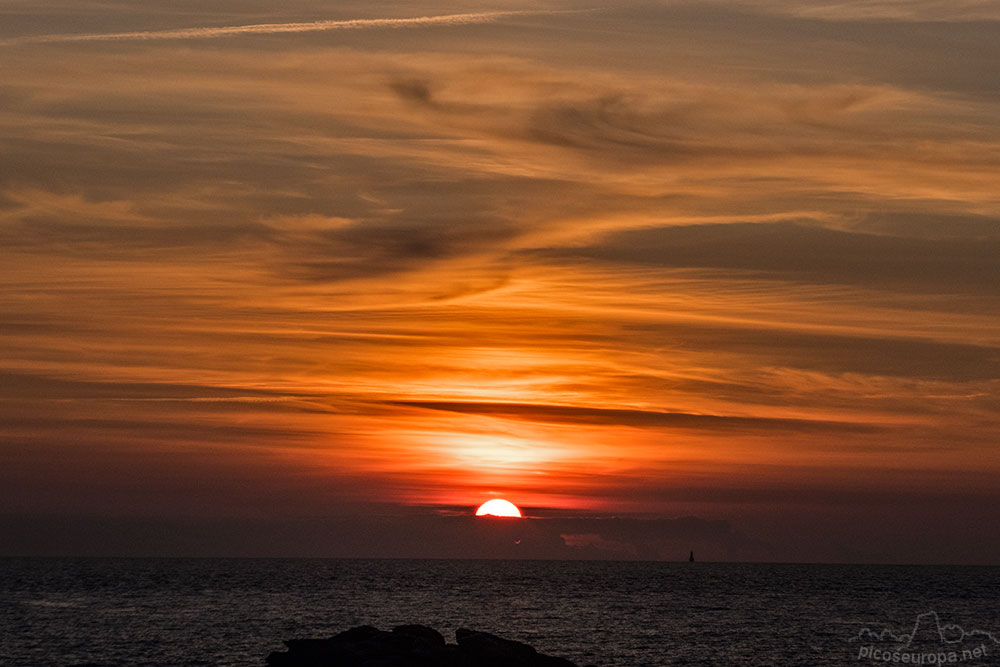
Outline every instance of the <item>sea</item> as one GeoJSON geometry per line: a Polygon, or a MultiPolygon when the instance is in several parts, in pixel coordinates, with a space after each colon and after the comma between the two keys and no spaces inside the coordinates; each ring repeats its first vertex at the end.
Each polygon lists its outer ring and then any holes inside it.
{"type": "Polygon", "coordinates": [[[283,650],[282,639],[330,636],[365,623],[383,629],[412,622],[432,626],[453,642],[456,628],[467,627],[530,643],[541,652],[600,667],[661,667],[667,665],[741,665],[1000,664],[1000,567],[558,561],[273,559],[110,559],[0,558],[0,663],[6,667],[113,666],[261,666],[270,652],[283,650]],[[906,647],[906,633],[941,640],[906,647]]]}

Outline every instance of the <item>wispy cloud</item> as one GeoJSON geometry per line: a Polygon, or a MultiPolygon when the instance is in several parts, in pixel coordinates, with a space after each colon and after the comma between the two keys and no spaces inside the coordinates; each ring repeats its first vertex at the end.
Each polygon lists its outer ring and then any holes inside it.
{"type": "Polygon", "coordinates": [[[274,23],[210,27],[199,27],[163,30],[119,32],[114,33],[64,34],[36,35],[0,40],[0,45],[35,44],[52,43],[210,39],[230,36],[351,30],[416,28],[431,26],[449,26],[487,23],[514,16],[552,13],[545,11],[522,10],[481,12],[402,18],[389,18],[334,20],[321,20],[306,22],[274,23]]]}
{"type": "MultiPolygon", "coordinates": [[[[303,14],[307,10],[211,2],[180,24],[176,7],[108,9],[122,3],[5,11],[0,90],[0,284],[0,340],[0,511],[323,515],[359,501],[466,506],[493,492],[537,508],[678,515],[772,512],[775,521],[829,511],[828,528],[847,524],[838,511],[882,502],[890,514],[869,533],[887,544],[900,517],[949,524],[938,495],[970,518],[998,492],[1000,413],[1000,205],[996,185],[1000,130],[995,63],[1000,57],[999,23],[816,20],[787,0],[676,7],[658,0],[592,12],[494,11],[403,5],[386,19],[353,2],[358,14],[303,14]]],[[[831,3],[822,13],[847,17],[873,6],[905,10],[903,2],[831,3]]],[[[588,544],[631,541],[588,526],[563,530],[588,544]]],[[[507,1],[495,9],[560,8],[572,3],[507,1]]],[[[949,12],[943,3],[914,0],[920,16],[949,12]]]]}
{"type": "Polygon", "coordinates": [[[939,0],[828,0],[808,3],[790,2],[786,0],[745,0],[742,4],[748,8],[768,10],[803,17],[842,21],[886,20],[901,21],[940,21],[955,22],[985,20],[997,20],[1000,16],[1000,8],[994,0],[953,0],[946,2],[939,0]]]}
{"type": "Polygon", "coordinates": [[[864,432],[878,430],[873,426],[863,424],[813,420],[789,419],[667,412],[633,409],[614,409],[577,406],[482,402],[428,401],[392,401],[395,405],[441,411],[494,416],[534,421],[575,424],[608,424],[660,428],[684,428],[710,430],[730,429],[735,430],[845,431],[864,432]]]}

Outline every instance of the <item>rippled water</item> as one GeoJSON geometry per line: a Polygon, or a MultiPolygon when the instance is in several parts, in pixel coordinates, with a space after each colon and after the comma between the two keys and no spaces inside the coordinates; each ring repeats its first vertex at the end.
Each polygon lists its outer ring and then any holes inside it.
{"type": "MultiPolygon", "coordinates": [[[[369,624],[384,628],[413,622],[431,625],[453,640],[455,628],[466,626],[529,642],[544,652],[568,657],[582,665],[645,667],[668,665],[827,665],[874,664],[857,660],[857,645],[849,641],[864,627],[908,629],[918,614],[933,610],[946,622],[1000,633],[1000,568],[677,563],[418,560],[101,559],[0,559],[0,664],[10,667],[65,665],[258,665],[288,637],[325,637],[354,625],[369,624]]],[[[974,664],[996,664],[993,654],[974,664]]]]}

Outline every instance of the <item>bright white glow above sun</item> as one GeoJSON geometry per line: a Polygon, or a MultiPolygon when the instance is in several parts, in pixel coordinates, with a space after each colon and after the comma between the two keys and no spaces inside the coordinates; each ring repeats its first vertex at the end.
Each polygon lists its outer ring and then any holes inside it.
{"type": "Polygon", "coordinates": [[[482,504],[476,511],[476,516],[521,517],[521,511],[512,503],[503,499],[492,499],[482,504]]]}

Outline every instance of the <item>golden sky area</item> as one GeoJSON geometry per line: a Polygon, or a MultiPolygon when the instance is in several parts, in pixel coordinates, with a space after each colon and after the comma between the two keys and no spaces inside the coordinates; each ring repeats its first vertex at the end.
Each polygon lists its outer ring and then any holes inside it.
{"type": "Polygon", "coordinates": [[[454,2],[49,2],[10,0],[0,3],[0,515],[15,523],[55,517],[258,520],[469,513],[491,496],[513,500],[528,516],[722,520],[768,547],[772,559],[1000,562],[996,506],[1000,481],[1000,3],[989,1],[792,2],[454,2]]]}

